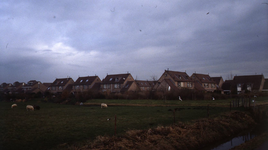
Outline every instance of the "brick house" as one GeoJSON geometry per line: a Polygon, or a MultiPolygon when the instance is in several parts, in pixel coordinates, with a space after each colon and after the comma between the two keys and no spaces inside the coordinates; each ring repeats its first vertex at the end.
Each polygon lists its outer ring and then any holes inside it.
{"type": "Polygon", "coordinates": [[[164,91],[178,90],[182,88],[193,89],[194,89],[194,81],[188,75],[186,72],[182,72],[166,70],[165,71],[159,79],[158,82],[159,83],[155,85],[155,89],[159,91],[159,90],[161,91],[165,90],[164,91]]]}
{"type": "Polygon", "coordinates": [[[263,75],[248,75],[246,76],[234,76],[233,80],[237,89],[237,92],[238,94],[242,92],[249,91],[254,91],[261,92],[263,89],[263,85],[264,87],[265,80],[263,75]]]}
{"type": "Polygon", "coordinates": [[[71,86],[74,82],[75,81],[71,78],[60,78],[58,79],[57,79],[52,83],[48,89],[51,93],[61,93],[66,89],[71,86]]]}
{"type": "Polygon", "coordinates": [[[231,91],[235,92],[236,90],[237,94],[243,93],[247,91],[252,92],[250,91],[258,92],[262,92],[265,84],[265,80],[263,75],[246,75],[244,76],[234,76],[233,80],[227,80],[223,83],[222,88],[223,89],[225,93],[231,93],[231,91]]]}
{"type": "Polygon", "coordinates": [[[125,88],[126,83],[130,81],[134,81],[134,79],[130,73],[126,73],[128,74],[114,74],[108,75],[102,80],[101,87],[100,87],[102,92],[108,92],[115,93],[119,93],[124,86],[125,88]]]}
{"type": "Polygon", "coordinates": [[[97,83],[101,83],[101,79],[97,76],[87,76],[85,77],[80,77],[76,80],[72,86],[72,91],[75,92],[81,92],[88,91],[88,90],[93,88],[93,86],[97,83]]]}
{"type": "Polygon", "coordinates": [[[217,88],[216,84],[209,75],[205,74],[201,74],[193,73],[191,77],[195,82],[195,85],[198,86],[199,85],[196,85],[197,84],[201,85],[205,90],[206,91],[213,92],[218,89],[217,88]]]}
{"type": "Polygon", "coordinates": [[[36,93],[41,92],[41,93],[45,92],[47,88],[46,86],[42,84],[42,82],[34,80],[31,80],[26,83],[28,84],[25,84],[23,83],[21,88],[24,93],[36,93]]]}

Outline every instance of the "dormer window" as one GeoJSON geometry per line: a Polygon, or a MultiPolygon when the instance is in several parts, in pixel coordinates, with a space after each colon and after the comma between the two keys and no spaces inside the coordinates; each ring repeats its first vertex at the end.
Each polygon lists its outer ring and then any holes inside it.
{"type": "Polygon", "coordinates": [[[119,78],[115,78],[115,81],[118,82],[119,80],[119,78]]]}
{"type": "Polygon", "coordinates": [[[109,81],[112,81],[114,79],[112,78],[111,77],[109,81]]]}
{"type": "Polygon", "coordinates": [[[84,80],[80,80],[80,83],[84,82],[82,81],[84,80]]]}
{"type": "Polygon", "coordinates": [[[203,79],[204,80],[205,80],[204,76],[203,79]]]}
{"type": "Polygon", "coordinates": [[[63,82],[64,81],[59,82],[62,84],[63,82]]]}
{"type": "Polygon", "coordinates": [[[87,78],[86,82],[90,81],[88,80],[87,78]]]}

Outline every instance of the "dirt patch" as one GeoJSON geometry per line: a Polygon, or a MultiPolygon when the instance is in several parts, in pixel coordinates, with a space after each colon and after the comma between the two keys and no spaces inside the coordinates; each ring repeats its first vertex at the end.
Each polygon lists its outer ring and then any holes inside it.
{"type": "Polygon", "coordinates": [[[152,128],[147,130],[135,130],[127,131],[125,135],[119,136],[98,136],[93,142],[89,140],[87,145],[79,146],[69,146],[70,149],[113,149],[113,150],[120,149],[167,149],[171,150],[186,149],[199,149],[211,143],[222,139],[228,137],[241,131],[249,128],[256,123],[251,116],[244,112],[234,111],[218,116],[220,117],[205,119],[201,119],[187,123],[182,123],[180,122],[174,125],[165,127],[164,126],[160,126],[156,128],[152,128]]]}

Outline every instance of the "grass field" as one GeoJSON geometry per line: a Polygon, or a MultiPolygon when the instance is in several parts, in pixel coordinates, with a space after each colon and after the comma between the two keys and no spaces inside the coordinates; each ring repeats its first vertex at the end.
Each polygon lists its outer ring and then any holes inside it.
{"type": "Polygon", "coordinates": [[[210,117],[229,110],[229,101],[223,100],[218,102],[218,104],[215,101],[166,101],[164,104],[164,101],[142,100],[91,100],[84,104],[97,104],[103,102],[110,104],[134,104],[139,105],[143,104],[143,106],[110,106],[105,109],[101,109],[100,105],[96,106],[60,105],[62,104],[44,103],[35,101],[22,103],[18,103],[18,107],[13,109],[10,108],[12,102],[0,102],[0,149],[49,149],[54,148],[63,143],[69,143],[80,142],[84,140],[93,139],[99,135],[114,135],[115,114],[117,117],[117,135],[123,133],[128,130],[137,129],[146,129],[162,125],[169,125],[173,123],[173,113],[168,109],[180,108],[184,108],[180,111],[176,112],[176,121],[186,122],[195,119],[207,117],[207,103],[211,106],[209,110],[210,117]],[[36,111],[26,111],[25,107],[28,104],[39,104],[42,110],[36,111]],[[221,102],[221,107],[217,105],[221,102]],[[110,117],[110,121],[106,120],[110,117]],[[225,107],[222,106],[228,105],[225,107]]]}

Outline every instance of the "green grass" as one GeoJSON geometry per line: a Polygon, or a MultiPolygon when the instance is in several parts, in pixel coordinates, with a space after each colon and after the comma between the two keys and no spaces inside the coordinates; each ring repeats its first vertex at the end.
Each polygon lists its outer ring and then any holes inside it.
{"type": "MultiPolygon", "coordinates": [[[[65,143],[72,143],[84,141],[89,139],[93,140],[98,135],[114,135],[115,114],[117,118],[117,135],[123,134],[125,131],[135,129],[146,129],[162,125],[169,125],[173,123],[173,113],[168,109],[181,108],[185,108],[180,111],[176,112],[176,121],[186,122],[195,119],[207,117],[207,104],[213,105],[215,101],[166,101],[166,104],[162,101],[144,100],[91,100],[86,103],[99,103],[104,102],[109,104],[113,103],[138,104],[144,104],[148,105],[155,104],[162,106],[151,107],[145,106],[109,106],[105,109],[101,109],[100,106],[88,106],[64,105],[49,103],[36,102],[18,103],[18,107],[13,109],[10,108],[12,102],[0,102],[0,149],[49,149],[57,147],[57,145],[65,143]],[[36,111],[26,111],[26,104],[39,104],[42,110],[36,111]],[[107,121],[108,117],[112,120],[107,121]],[[175,105],[173,106],[164,106],[166,105],[175,105]]],[[[229,111],[229,107],[217,107],[216,102],[214,107],[210,107],[209,111],[210,117],[217,115],[222,112],[229,111]]],[[[223,100],[222,102],[224,105],[228,103],[223,100]]]]}

